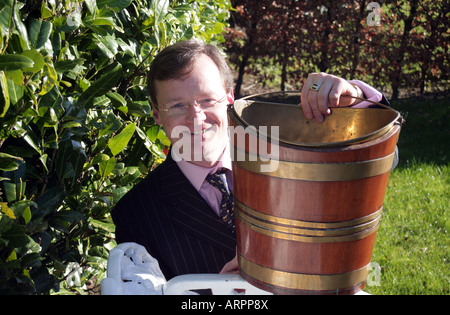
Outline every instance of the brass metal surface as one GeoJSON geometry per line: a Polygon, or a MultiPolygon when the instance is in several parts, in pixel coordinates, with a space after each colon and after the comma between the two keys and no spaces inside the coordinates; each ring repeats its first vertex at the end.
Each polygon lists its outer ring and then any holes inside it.
{"type": "Polygon", "coordinates": [[[298,162],[269,160],[268,158],[252,155],[242,151],[234,147],[234,163],[247,170],[256,173],[260,173],[264,166],[272,165],[271,168],[274,171],[265,171],[263,175],[267,175],[280,178],[300,180],[311,181],[343,181],[361,179],[380,175],[390,171],[393,163],[395,152],[387,156],[377,159],[346,163],[320,163],[298,162]]]}
{"type": "Polygon", "coordinates": [[[263,101],[257,101],[246,98],[235,100],[230,116],[236,123],[245,126],[254,126],[258,131],[263,126],[279,126],[279,141],[282,143],[310,147],[322,147],[346,145],[367,141],[381,136],[389,131],[401,118],[400,113],[386,106],[379,104],[385,108],[332,108],[332,113],[321,123],[315,121],[306,119],[300,105],[285,104],[263,101]]]}
{"type": "Polygon", "coordinates": [[[349,228],[365,224],[374,220],[380,217],[383,211],[383,207],[381,207],[376,211],[366,216],[361,217],[351,220],[336,222],[317,222],[298,220],[291,219],[274,216],[265,214],[261,212],[255,210],[249,207],[234,197],[234,201],[237,208],[238,207],[240,211],[258,220],[280,225],[290,226],[298,228],[311,229],[334,229],[349,228]]]}
{"type": "Polygon", "coordinates": [[[369,264],[360,269],[345,273],[339,274],[320,274],[320,275],[296,273],[272,269],[255,263],[247,259],[238,252],[238,259],[240,271],[252,278],[263,282],[264,283],[280,287],[296,290],[336,290],[349,288],[363,283],[366,279],[371,265],[369,264]]]}
{"type": "Polygon", "coordinates": [[[235,208],[235,217],[245,226],[254,231],[267,236],[285,240],[309,243],[330,243],[356,241],[366,238],[377,231],[381,217],[381,214],[370,221],[350,227],[335,229],[315,229],[299,228],[292,226],[281,225],[261,220],[244,212],[238,205],[235,208]]]}

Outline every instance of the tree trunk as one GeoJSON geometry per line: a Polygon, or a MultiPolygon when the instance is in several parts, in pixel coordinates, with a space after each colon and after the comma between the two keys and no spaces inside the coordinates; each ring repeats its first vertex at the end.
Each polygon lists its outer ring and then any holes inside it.
{"type": "Polygon", "coordinates": [[[408,40],[407,38],[412,28],[412,23],[416,13],[417,9],[417,1],[411,1],[411,10],[409,16],[404,20],[405,24],[404,32],[403,32],[398,56],[394,63],[394,70],[391,77],[391,86],[393,91],[392,98],[393,100],[397,100],[399,95],[400,79],[401,81],[402,69],[403,61],[407,47],[408,40]]]}
{"type": "Polygon", "coordinates": [[[366,0],[361,0],[360,5],[359,20],[355,20],[355,30],[353,38],[353,45],[352,49],[353,53],[351,64],[350,78],[354,78],[356,74],[357,68],[359,63],[360,49],[361,24],[359,21],[363,19],[363,18],[366,14],[366,0]]]}
{"type": "Polygon", "coordinates": [[[248,63],[248,61],[253,49],[253,43],[254,35],[253,35],[255,31],[257,26],[257,22],[253,22],[252,24],[251,22],[251,28],[249,32],[249,35],[248,40],[244,47],[244,52],[241,63],[240,64],[238,73],[238,77],[236,81],[234,92],[235,98],[237,99],[241,97],[241,89],[245,72],[245,69],[248,63]]]}
{"type": "Polygon", "coordinates": [[[245,73],[245,68],[248,62],[249,56],[249,54],[245,53],[239,66],[238,77],[236,81],[234,92],[235,98],[238,99],[242,96],[240,94],[241,92],[241,87],[243,82],[243,78],[245,73]]]}

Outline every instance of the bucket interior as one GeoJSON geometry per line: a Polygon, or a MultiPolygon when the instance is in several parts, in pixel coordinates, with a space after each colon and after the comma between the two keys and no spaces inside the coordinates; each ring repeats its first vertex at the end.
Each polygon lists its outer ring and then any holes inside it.
{"type": "Polygon", "coordinates": [[[269,132],[272,126],[279,126],[279,141],[293,145],[308,146],[331,146],[352,144],[367,141],[373,138],[378,137],[389,131],[400,116],[398,112],[392,109],[368,108],[331,108],[332,113],[321,123],[314,120],[308,120],[306,119],[300,106],[289,104],[242,99],[235,101],[233,109],[234,114],[239,123],[245,127],[253,126],[259,131],[261,126],[266,126],[269,132]]]}

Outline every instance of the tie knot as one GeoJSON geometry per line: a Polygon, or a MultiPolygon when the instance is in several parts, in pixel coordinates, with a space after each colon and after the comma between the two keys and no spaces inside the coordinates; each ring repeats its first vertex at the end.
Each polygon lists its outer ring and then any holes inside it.
{"type": "Polygon", "coordinates": [[[213,174],[209,174],[205,179],[211,185],[219,190],[223,193],[225,193],[229,194],[229,190],[225,173],[225,171],[221,171],[213,174]]]}

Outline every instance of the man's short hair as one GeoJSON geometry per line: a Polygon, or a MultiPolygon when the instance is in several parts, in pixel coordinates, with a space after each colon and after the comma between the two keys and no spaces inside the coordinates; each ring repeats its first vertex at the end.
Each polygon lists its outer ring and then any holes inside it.
{"type": "Polygon", "coordinates": [[[176,79],[190,73],[197,58],[202,54],[206,55],[211,58],[218,68],[221,75],[224,87],[227,93],[231,91],[233,84],[233,75],[223,55],[219,49],[213,45],[207,44],[195,39],[179,42],[164,49],[155,57],[151,64],[148,76],[148,89],[153,106],[158,107],[156,96],[156,92],[155,80],[162,81],[176,79]]]}

